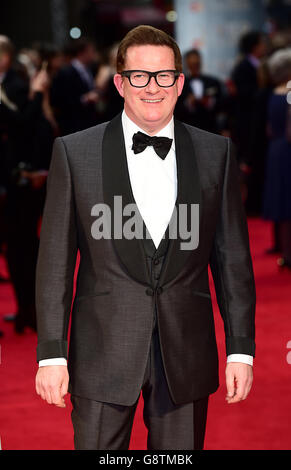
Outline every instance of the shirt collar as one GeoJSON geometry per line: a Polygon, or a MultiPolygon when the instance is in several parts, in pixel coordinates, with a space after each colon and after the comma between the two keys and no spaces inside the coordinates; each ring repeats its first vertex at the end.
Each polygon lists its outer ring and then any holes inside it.
{"type": "Polygon", "coordinates": [[[75,59],[72,60],[71,63],[77,70],[82,70],[83,72],[83,70],[87,71],[87,70],[84,64],[79,60],[75,58],[75,59]]]}
{"type": "MultiPolygon", "coordinates": [[[[139,131],[148,134],[129,118],[123,109],[121,120],[122,118],[122,123],[124,135],[125,143],[126,147],[132,149],[132,138],[135,133],[139,131]]],[[[163,128],[154,135],[157,136],[161,136],[173,139],[171,149],[175,150],[174,129],[174,121],[173,116],[169,123],[163,128]]]]}

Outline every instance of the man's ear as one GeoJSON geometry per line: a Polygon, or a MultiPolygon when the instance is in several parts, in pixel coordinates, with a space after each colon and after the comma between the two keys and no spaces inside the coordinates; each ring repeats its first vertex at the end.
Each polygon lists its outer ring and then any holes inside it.
{"type": "Polygon", "coordinates": [[[116,88],[119,93],[122,97],[124,97],[123,86],[123,78],[119,73],[115,74],[113,80],[116,88]]]}
{"type": "Polygon", "coordinates": [[[177,82],[178,90],[178,96],[180,96],[182,92],[185,80],[185,77],[183,73],[181,73],[178,78],[177,80],[178,84],[177,82]]]}

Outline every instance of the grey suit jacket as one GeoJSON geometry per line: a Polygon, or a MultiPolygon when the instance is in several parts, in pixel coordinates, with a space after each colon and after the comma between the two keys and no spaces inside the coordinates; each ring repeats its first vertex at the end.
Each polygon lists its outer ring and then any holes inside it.
{"type": "Polygon", "coordinates": [[[119,115],[111,121],[56,140],[49,174],[37,269],[36,297],[38,329],[37,360],[67,355],[67,341],[69,322],[71,312],[71,329],[69,354],[70,392],[94,400],[131,406],[138,397],[144,375],[152,333],[154,308],[156,307],[163,363],[172,400],[177,404],[186,403],[213,393],[218,387],[218,358],[208,276],[208,264],[211,268],[220,311],[224,323],[227,354],[240,353],[255,355],[254,334],[255,291],[246,220],[239,190],[237,165],[228,139],[198,129],[175,121],[175,134],[178,186],[177,204],[199,204],[199,246],[192,250],[180,250],[180,238],[171,240],[158,285],[153,289],[148,271],[143,241],[136,239],[94,239],[91,234],[92,224],[96,218],[91,215],[92,206],[104,202],[112,209],[114,195],[122,195],[123,205],[134,202],[129,179],[121,120],[119,115]],[[79,249],[80,259],[75,298],[71,309],[75,263],[79,249]]]}

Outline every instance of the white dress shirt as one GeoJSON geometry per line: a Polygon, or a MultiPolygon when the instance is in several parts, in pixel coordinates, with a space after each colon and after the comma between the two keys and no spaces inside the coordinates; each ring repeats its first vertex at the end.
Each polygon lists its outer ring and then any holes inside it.
{"type": "Polygon", "coordinates": [[[174,208],[177,195],[177,175],[174,136],[174,124],[173,119],[159,132],[154,135],[167,137],[173,140],[172,145],[169,152],[164,160],[159,157],[152,146],[148,146],[144,151],[138,154],[134,154],[132,147],[133,142],[132,138],[135,133],[139,131],[145,133],[145,131],[137,126],[134,122],[130,120],[123,110],[122,117],[122,123],[125,140],[125,144],[128,168],[133,195],[137,206],[154,243],[156,248],[159,246],[170,220],[174,208]]]}
{"type": "Polygon", "coordinates": [[[198,78],[193,78],[192,80],[191,78],[190,85],[191,89],[196,99],[202,99],[204,94],[204,84],[202,80],[198,78]]]}
{"type": "MultiPolygon", "coordinates": [[[[126,153],[128,168],[133,195],[139,211],[151,236],[157,249],[168,225],[174,208],[177,195],[177,174],[175,148],[174,133],[174,123],[173,119],[160,131],[154,135],[168,137],[173,139],[172,145],[169,152],[164,160],[159,157],[152,146],[148,146],[144,151],[138,154],[134,154],[132,147],[132,138],[134,134],[139,131],[146,133],[143,129],[139,128],[123,111],[122,116],[122,124],[125,142],[126,153]]],[[[240,362],[253,365],[253,357],[245,354],[232,354],[227,357],[227,362],[240,362]]],[[[56,358],[39,361],[39,366],[52,365],[66,365],[66,360],[63,358],[56,358]]]]}

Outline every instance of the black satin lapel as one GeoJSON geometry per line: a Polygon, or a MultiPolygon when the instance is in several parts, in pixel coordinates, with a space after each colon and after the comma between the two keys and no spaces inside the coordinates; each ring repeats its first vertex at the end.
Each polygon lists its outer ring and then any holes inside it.
{"type": "MultiPolygon", "coordinates": [[[[114,208],[114,196],[122,196],[122,206],[135,203],[132,192],[128,170],[125,146],[121,118],[121,112],[107,125],[103,138],[102,155],[103,194],[105,203],[110,207],[112,215],[114,208]]],[[[112,240],[117,254],[123,266],[130,276],[142,284],[149,285],[150,281],[142,240],[134,238],[130,240],[123,238],[115,240],[112,234],[112,240]]]]}
{"type": "MultiPolygon", "coordinates": [[[[202,209],[201,204],[202,200],[201,195],[201,187],[197,161],[195,155],[195,151],[191,137],[185,126],[179,121],[175,120],[175,140],[177,171],[177,178],[178,182],[176,206],[177,214],[179,204],[199,204],[199,224],[201,220],[202,209]]],[[[164,285],[174,279],[186,262],[189,256],[193,252],[190,250],[180,250],[180,243],[184,241],[180,238],[178,230],[178,238],[170,240],[168,253],[166,257],[160,279],[160,285],[164,285]]]]}

